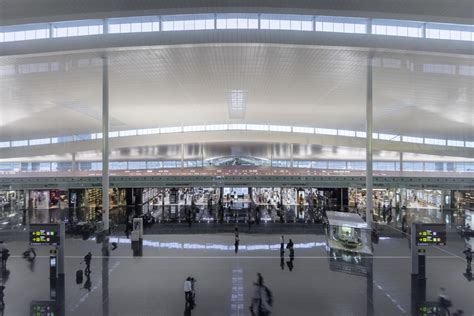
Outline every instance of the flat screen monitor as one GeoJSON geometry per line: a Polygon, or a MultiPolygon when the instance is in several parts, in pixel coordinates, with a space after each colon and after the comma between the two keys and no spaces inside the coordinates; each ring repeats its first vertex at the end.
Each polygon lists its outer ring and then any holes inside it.
{"type": "Polygon", "coordinates": [[[425,224],[421,223],[416,225],[416,242],[417,246],[441,245],[446,245],[446,229],[445,224],[425,224]]]}
{"type": "Polygon", "coordinates": [[[30,224],[30,237],[29,241],[31,246],[39,246],[43,245],[50,246],[56,246],[60,244],[59,228],[59,224],[30,224]]]}

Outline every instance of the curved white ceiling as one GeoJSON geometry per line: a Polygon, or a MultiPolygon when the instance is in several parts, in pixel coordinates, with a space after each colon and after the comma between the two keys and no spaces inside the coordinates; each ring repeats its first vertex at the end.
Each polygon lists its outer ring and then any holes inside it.
{"type": "MultiPolygon", "coordinates": [[[[251,44],[229,44],[225,45],[185,45],[114,51],[109,52],[110,66],[110,110],[112,129],[119,130],[154,127],[230,123],[253,123],[361,130],[365,130],[366,52],[360,49],[285,45],[251,44]],[[248,92],[244,119],[229,118],[228,92],[236,89],[248,92]]],[[[473,86],[474,70],[474,58],[423,53],[381,51],[374,54],[374,127],[376,131],[391,134],[473,141],[474,126],[473,86]]],[[[49,56],[0,58],[0,140],[26,139],[88,133],[100,131],[101,99],[101,61],[98,53],[78,53],[49,56]]]]}

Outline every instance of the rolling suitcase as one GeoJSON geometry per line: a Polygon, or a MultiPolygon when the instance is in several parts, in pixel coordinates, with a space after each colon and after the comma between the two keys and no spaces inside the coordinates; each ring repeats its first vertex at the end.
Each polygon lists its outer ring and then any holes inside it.
{"type": "Polygon", "coordinates": [[[76,273],[76,283],[78,284],[82,284],[83,282],[83,271],[81,270],[77,270],[76,273]]]}

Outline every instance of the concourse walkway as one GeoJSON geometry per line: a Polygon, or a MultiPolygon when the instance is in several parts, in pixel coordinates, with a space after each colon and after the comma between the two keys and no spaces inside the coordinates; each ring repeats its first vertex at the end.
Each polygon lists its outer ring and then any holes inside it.
{"type": "MultiPolygon", "coordinates": [[[[111,236],[109,242],[116,242],[119,246],[106,257],[102,257],[101,246],[96,241],[68,238],[66,242],[66,315],[162,315],[166,316],[183,315],[185,308],[183,282],[188,275],[196,278],[196,306],[190,315],[248,315],[253,291],[252,285],[260,271],[274,296],[273,315],[410,315],[410,253],[406,237],[381,237],[379,243],[375,245],[374,254],[364,272],[341,269],[330,262],[324,236],[319,234],[285,234],[285,240],[292,239],[295,245],[295,258],[291,262],[288,251],[280,258],[280,234],[249,234],[242,231],[240,235],[240,245],[237,254],[234,249],[234,237],[232,233],[210,234],[145,235],[143,257],[133,257],[129,240],[121,236],[111,236]],[[92,252],[91,274],[89,279],[84,278],[85,283],[78,285],[75,281],[75,271],[84,268],[83,257],[88,251],[92,252]],[[372,275],[362,275],[372,269],[372,275]]],[[[37,247],[38,257],[34,263],[29,263],[20,256],[27,247],[26,234],[17,232],[9,235],[3,235],[6,247],[10,249],[11,256],[7,264],[10,276],[5,281],[5,306],[4,315],[28,315],[31,301],[49,300],[48,261],[49,257],[48,248],[37,247]]],[[[474,304],[472,300],[473,286],[464,276],[465,262],[462,256],[464,241],[457,235],[449,234],[447,246],[430,248],[427,255],[427,300],[436,300],[439,287],[445,287],[453,302],[453,307],[463,309],[466,315],[474,314],[474,304]]]]}

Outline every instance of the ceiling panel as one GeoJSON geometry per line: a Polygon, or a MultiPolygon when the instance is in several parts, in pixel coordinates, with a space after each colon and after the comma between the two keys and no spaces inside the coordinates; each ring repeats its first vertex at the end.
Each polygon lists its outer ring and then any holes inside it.
{"type": "MultiPolygon", "coordinates": [[[[361,49],[249,44],[250,45],[193,45],[108,51],[110,63],[110,110],[112,130],[166,126],[224,123],[253,123],[312,126],[356,130],[365,130],[366,63],[367,53],[361,49]],[[230,119],[226,95],[233,90],[245,90],[248,96],[245,117],[241,119],[230,119]]],[[[35,138],[63,135],[99,132],[101,121],[101,65],[100,52],[57,55],[0,58],[0,140],[35,138]]],[[[472,57],[452,56],[403,52],[376,52],[374,63],[374,127],[378,132],[440,138],[473,140],[474,112],[473,93],[474,63],[472,57]]]]}

